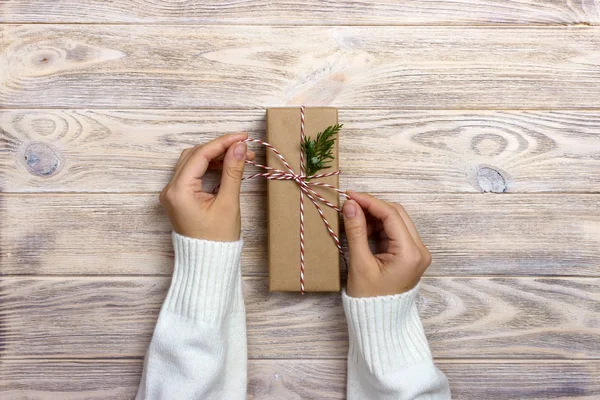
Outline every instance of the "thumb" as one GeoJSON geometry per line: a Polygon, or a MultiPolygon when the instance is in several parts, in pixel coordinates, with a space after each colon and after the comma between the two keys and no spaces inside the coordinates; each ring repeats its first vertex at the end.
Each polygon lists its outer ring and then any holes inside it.
{"type": "Polygon", "coordinates": [[[359,204],[353,200],[349,200],[344,203],[342,211],[343,211],[344,225],[348,243],[351,267],[354,265],[366,265],[369,259],[373,257],[372,253],[369,247],[368,240],[368,232],[365,214],[359,204]]]}
{"type": "Polygon", "coordinates": [[[240,188],[244,170],[247,147],[246,143],[242,142],[239,142],[229,147],[224,157],[223,164],[223,170],[220,187],[219,191],[217,195],[217,199],[225,203],[234,204],[239,204],[240,188]]]}

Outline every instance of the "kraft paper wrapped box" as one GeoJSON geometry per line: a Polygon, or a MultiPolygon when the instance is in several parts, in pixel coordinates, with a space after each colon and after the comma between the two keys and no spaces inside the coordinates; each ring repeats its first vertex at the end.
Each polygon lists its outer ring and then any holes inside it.
{"type": "MultiPolygon", "coordinates": [[[[268,180],[269,290],[275,291],[300,292],[300,190],[296,182],[287,180],[268,180]]],[[[304,195],[305,247],[305,262],[304,283],[306,292],[334,292],[340,290],[340,256],[337,246],[329,234],[313,203],[304,195]]],[[[285,158],[296,173],[300,173],[300,145],[301,113],[299,107],[267,109],[267,141],[275,147],[285,158]]],[[[329,107],[306,107],[305,112],[305,136],[313,138],[328,127],[338,123],[337,109],[329,107]]],[[[337,211],[319,203],[334,232],[339,236],[339,217],[337,211]]],[[[318,186],[313,188],[328,201],[339,207],[339,195],[332,189],[318,186]]],[[[334,159],[330,161],[330,166],[318,172],[324,173],[338,170],[338,144],[340,139],[338,134],[333,150],[334,159]]],[[[267,155],[268,166],[282,170],[287,170],[280,159],[268,150],[267,155]]],[[[338,187],[338,175],[327,177],[317,180],[338,187]]]]}

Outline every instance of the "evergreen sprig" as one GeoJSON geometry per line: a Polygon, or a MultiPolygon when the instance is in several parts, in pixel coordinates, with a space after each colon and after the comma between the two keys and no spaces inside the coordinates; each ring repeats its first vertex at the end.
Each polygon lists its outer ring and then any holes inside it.
{"type": "Polygon", "coordinates": [[[314,175],[321,170],[330,167],[330,160],[334,160],[333,147],[335,143],[336,136],[343,125],[336,124],[328,127],[322,132],[318,133],[315,139],[307,137],[302,145],[302,150],[305,154],[306,164],[306,172],[307,176],[314,175]]]}

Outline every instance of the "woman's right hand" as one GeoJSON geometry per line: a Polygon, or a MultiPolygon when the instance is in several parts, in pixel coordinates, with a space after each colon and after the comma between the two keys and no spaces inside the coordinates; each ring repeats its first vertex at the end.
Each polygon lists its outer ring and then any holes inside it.
{"type": "Polygon", "coordinates": [[[431,256],[418,234],[413,222],[401,205],[380,200],[368,194],[349,191],[350,200],[345,201],[343,207],[344,224],[349,246],[349,272],[346,291],[350,297],[370,297],[399,294],[414,288],[431,262],[431,256]],[[368,236],[375,236],[379,251],[375,254],[369,249],[368,236]]]}

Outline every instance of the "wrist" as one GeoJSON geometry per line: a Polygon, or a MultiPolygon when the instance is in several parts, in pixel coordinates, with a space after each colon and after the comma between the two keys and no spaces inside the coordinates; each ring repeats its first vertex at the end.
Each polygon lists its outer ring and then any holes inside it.
{"type": "Polygon", "coordinates": [[[382,276],[378,279],[374,281],[364,276],[360,277],[353,274],[352,269],[349,275],[345,292],[349,297],[356,298],[369,298],[374,297],[399,295],[413,290],[419,283],[421,277],[418,277],[410,281],[403,281],[399,282],[388,277],[382,276]]]}
{"type": "Polygon", "coordinates": [[[184,224],[172,223],[174,232],[180,236],[192,239],[203,240],[214,242],[236,242],[240,240],[241,230],[241,224],[237,224],[237,226],[229,227],[227,223],[222,221],[222,222],[213,226],[203,226],[206,225],[199,222],[192,223],[189,227],[191,221],[188,221],[184,224]]]}
{"type": "Polygon", "coordinates": [[[194,239],[218,242],[234,242],[240,240],[241,232],[241,218],[239,213],[231,215],[225,212],[216,213],[216,209],[214,213],[202,217],[191,214],[185,218],[183,215],[171,220],[173,231],[182,236],[194,239]]]}

